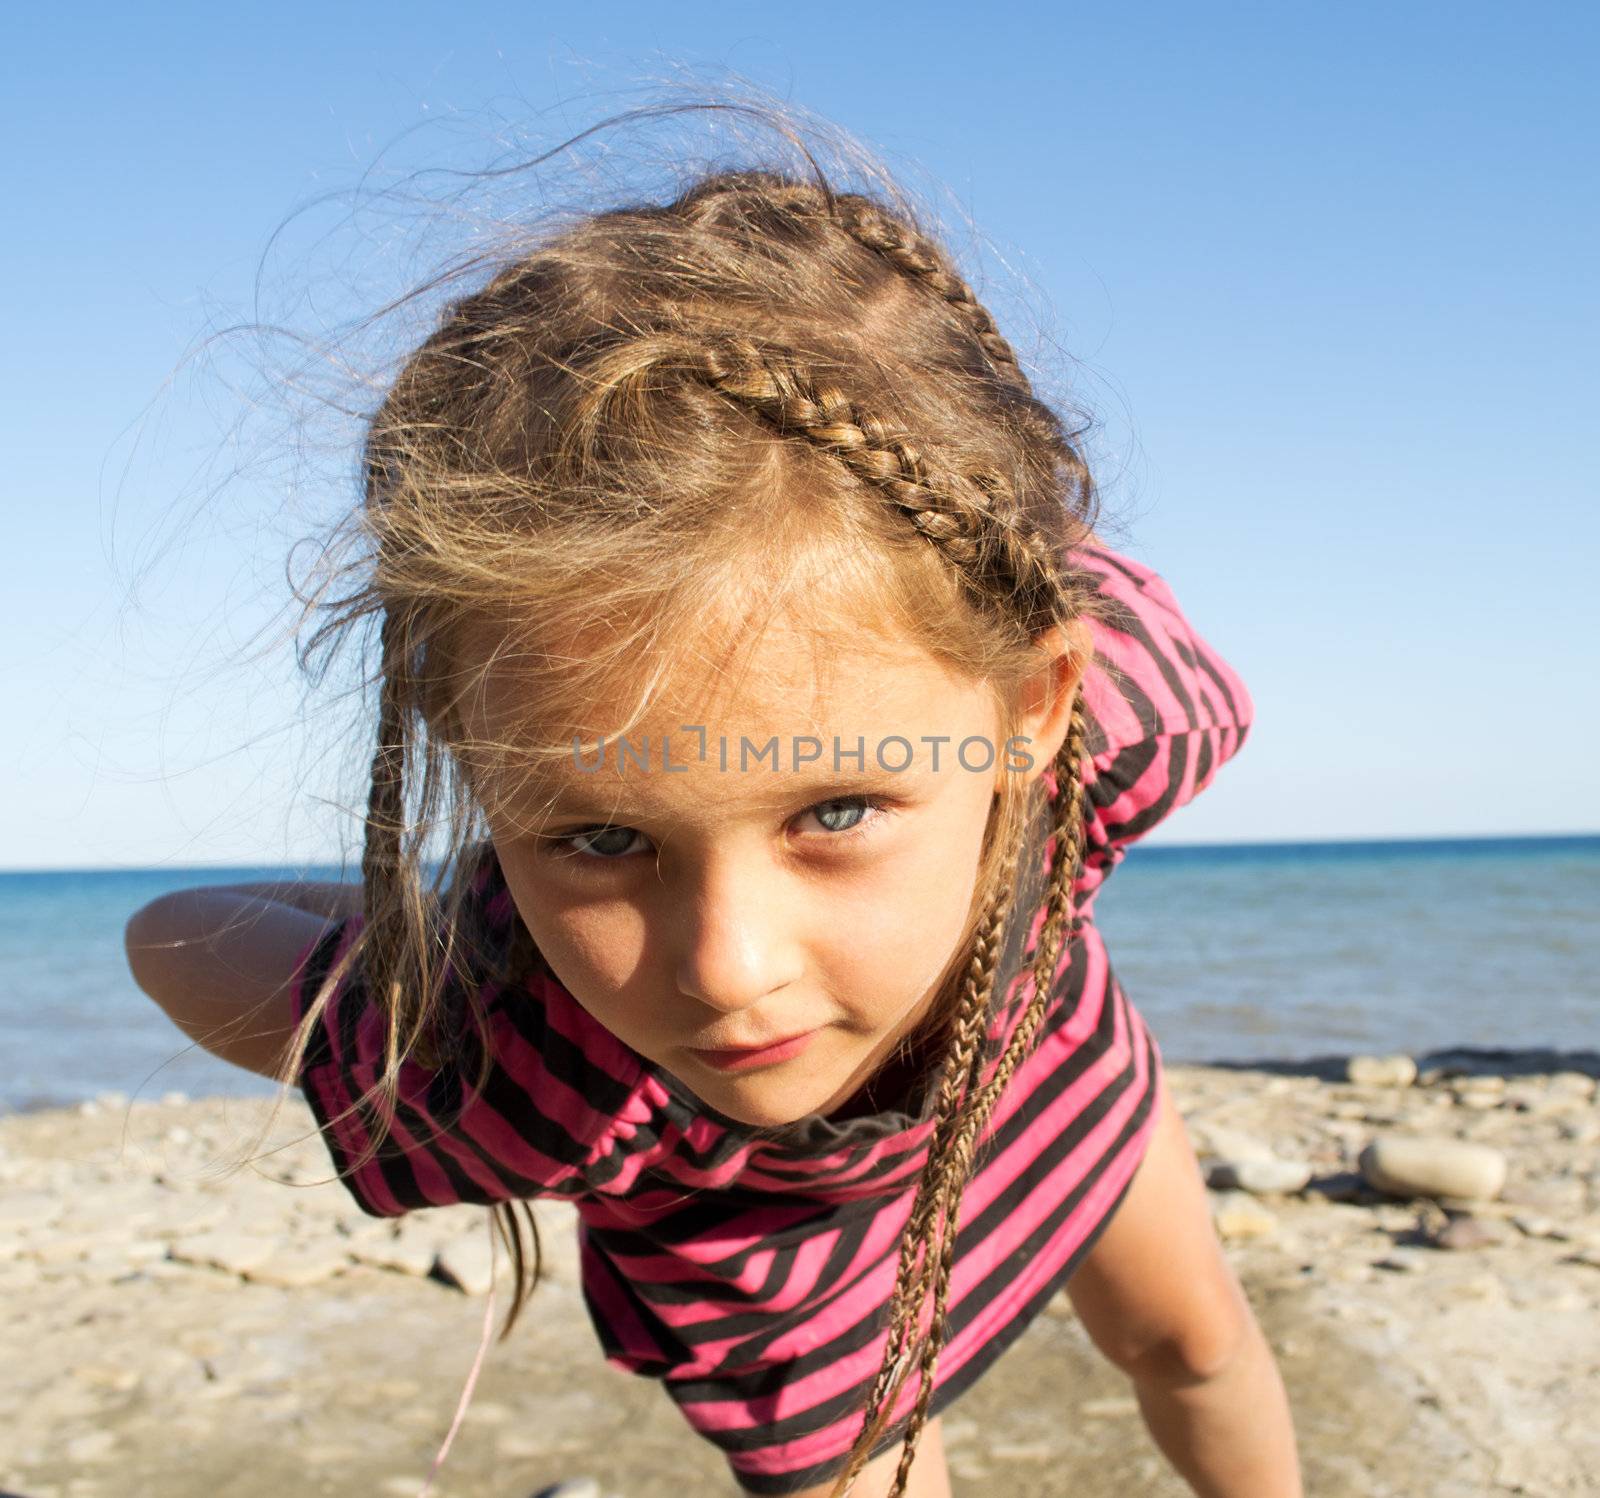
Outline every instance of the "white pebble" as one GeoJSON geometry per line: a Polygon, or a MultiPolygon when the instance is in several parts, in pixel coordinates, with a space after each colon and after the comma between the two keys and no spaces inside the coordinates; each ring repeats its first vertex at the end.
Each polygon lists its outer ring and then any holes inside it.
{"type": "Polygon", "coordinates": [[[1349,1058],[1346,1067],[1347,1078],[1352,1084],[1377,1087],[1409,1087],[1415,1082],[1417,1075],[1416,1063],[1410,1055],[1395,1054],[1376,1056],[1362,1055],[1349,1058]]]}
{"type": "Polygon", "coordinates": [[[1451,1139],[1389,1135],[1376,1138],[1359,1154],[1358,1167],[1369,1185],[1388,1194],[1403,1197],[1425,1196],[1467,1199],[1491,1199],[1498,1195],[1505,1183],[1507,1168],[1506,1157],[1492,1147],[1451,1139]]]}
{"type": "Polygon", "coordinates": [[[1207,1174],[1208,1185],[1222,1189],[1236,1189],[1259,1195],[1294,1194],[1304,1189],[1313,1174],[1309,1163],[1268,1158],[1262,1159],[1218,1162],[1207,1174]]]}
{"type": "Polygon", "coordinates": [[[1078,1407],[1080,1415],[1089,1418],[1116,1418],[1136,1415],[1140,1412],[1136,1399],[1124,1397],[1106,1397],[1083,1402],[1078,1407]]]}
{"type": "Polygon", "coordinates": [[[1240,1191],[1225,1191],[1212,1197],[1212,1213],[1214,1225],[1219,1236],[1226,1240],[1268,1236],[1276,1232],[1278,1225],[1277,1218],[1247,1193],[1240,1191]]]}

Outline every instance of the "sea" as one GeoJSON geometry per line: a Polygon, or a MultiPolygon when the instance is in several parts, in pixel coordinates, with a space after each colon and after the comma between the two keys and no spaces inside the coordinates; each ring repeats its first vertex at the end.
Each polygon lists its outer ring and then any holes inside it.
{"type": "MultiPolygon", "coordinates": [[[[1094,909],[1115,969],[1170,1062],[1292,1063],[1364,1052],[1523,1049],[1600,1050],[1600,834],[1392,841],[1133,846],[1102,888],[1094,909]]],[[[123,927],[135,908],[162,893],[191,885],[344,877],[337,868],[298,866],[0,873],[0,1114],[66,1106],[109,1093],[140,1102],[169,1095],[269,1097],[276,1085],[212,1057],[192,1044],[132,982],[123,955],[123,927]]]]}

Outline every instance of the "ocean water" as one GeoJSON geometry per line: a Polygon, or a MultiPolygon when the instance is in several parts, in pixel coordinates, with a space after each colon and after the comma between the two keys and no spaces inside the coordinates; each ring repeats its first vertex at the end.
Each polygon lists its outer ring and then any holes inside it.
{"type": "MultiPolygon", "coordinates": [[[[1100,892],[1095,912],[1123,986],[1150,1023],[1168,1061],[1292,1061],[1364,1050],[1529,1047],[1584,1050],[1600,1047],[1600,836],[1133,848],[1100,892]]],[[[271,1096],[273,1084],[199,1051],[135,986],[125,966],[121,936],[129,914],[159,893],[189,885],[342,876],[337,868],[303,867],[0,873],[0,1044],[8,1063],[0,1077],[0,1112],[65,1105],[111,1090],[144,1101],[174,1090],[198,1095],[271,1096]]]]}
{"type": "Polygon", "coordinates": [[[1141,849],[1137,844],[1105,885],[1095,910],[1113,965],[1171,1061],[1292,1060],[1365,1051],[1421,1052],[1454,1048],[1592,1050],[1600,1048],[1600,836],[1141,849]]]}
{"type": "Polygon", "coordinates": [[[164,1092],[270,1098],[276,1090],[273,1083],[215,1058],[191,1042],[135,984],[126,965],[122,933],[134,910],[162,893],[190,886],[274,881],[288,878],[339,879],[347,876],[336,867],[306,866],[28,872],[0,872],[0,1053],[8,1059],[0,1083],[0,1113],[66,1105],[112,1090],[142,1101],[156,1101],[164,1092]]]}

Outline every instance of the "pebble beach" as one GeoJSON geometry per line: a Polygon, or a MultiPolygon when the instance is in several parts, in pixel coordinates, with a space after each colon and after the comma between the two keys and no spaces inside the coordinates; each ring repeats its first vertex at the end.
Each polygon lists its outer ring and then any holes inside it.
{"type": "MultiPolygon", "coordinates": [[[[0,1295],[8,1354],[0,1363],[0,1498],[266,1498],[267,1494],[420,1495],[479,1349],[491,1284],[487,1213],[450,1207],[389,1222],[364,1216],[338,1183],[298,1093],[281,1107],[267,1140],[274,1153],[229,1176],[221,1170],[266,1118],[268,1104],[234,1098],[136,1100],[109,1094],[73,1108],[0,1116],[0,1295]]],[[[1600,1052],[1472,1051],[1167,1068],[1207,1178],[1217,1229],[1276,1350],[1294,1407],[1308,1494],[1357,1498],[1594,1494],[1600,1459],[1600,1052]]],[[[538,1202],[544,1276],[507,1342],[492,1341],[472,1399],[428,1498],[525,1498],[551,1483],[588,1478],[598,1498],[734,1493],[718,1452],[691,1435],[659,1388],[604,1364],[582,1304],[570,1205],[538,1202]]],[[[944,1417],[956,1495],[1186,1495],[1153,1448],[1123,1378],[1098,1358],[1063,1295],[944,1417]]],[[[503,1250],[492,1310],[497,1335],[511,1291],[503,1250]]]]}

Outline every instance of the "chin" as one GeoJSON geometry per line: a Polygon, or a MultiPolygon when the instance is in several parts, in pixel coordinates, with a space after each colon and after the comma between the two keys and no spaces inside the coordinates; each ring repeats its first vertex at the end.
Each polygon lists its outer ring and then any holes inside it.
{"type": "Polygon", "coordinates": [[[696,1081],[684,1078],[685,1084],[710,1106],[738,1122],[757,1128],[784,1128],[814,1113],[825,1111],[832,1097],[818,1090],[815,1078],[786,1085],[774,1078],[764,1084],[753,1081],[743,1086],[712,1086],[705,1080],[696,1081]]]}

